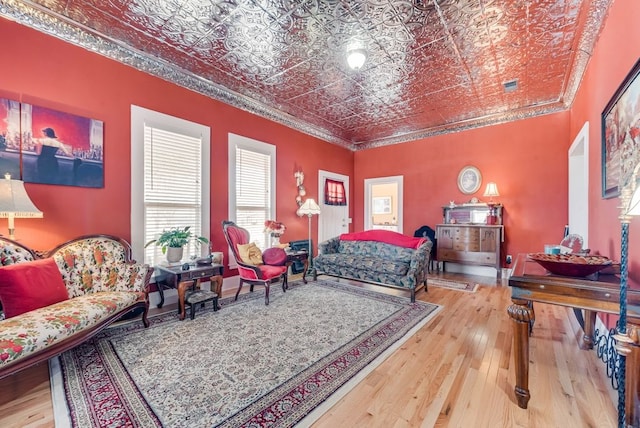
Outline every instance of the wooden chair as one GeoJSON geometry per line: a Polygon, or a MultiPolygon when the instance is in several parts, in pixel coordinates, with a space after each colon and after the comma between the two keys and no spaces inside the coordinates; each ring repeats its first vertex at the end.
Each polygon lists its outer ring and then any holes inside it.
{"type": "Polygon", "coordinates": [[[274,266],[265,264],[253,265],[243,262],[239,254],[238,245],[250,243],[250,235],[247,230],[238,226],[233,221],[223,221],[222,225],[225,238],[237,262],[240,279],[239,287],[236,293],[235,300],[237,299],[244,283],[250,284],[250,292],[253,292],[254,285],[261,285],[265,287],[265,305],[269,305],[269,293],[271,283],[282,278],[282,286],[283,292],[286,292],[287,286],[287,266],[274,266]]]}

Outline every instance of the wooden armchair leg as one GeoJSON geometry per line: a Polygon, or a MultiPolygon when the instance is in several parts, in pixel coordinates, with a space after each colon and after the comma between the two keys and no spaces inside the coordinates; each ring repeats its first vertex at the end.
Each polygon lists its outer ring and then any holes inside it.
{"type": "Polygon", "coordinates": [[[235,300],[237,301],[239,294],[243,286],[243,281],[244,280],[240,279],[239,286],[236,293],[234,301],[235,300]]]}

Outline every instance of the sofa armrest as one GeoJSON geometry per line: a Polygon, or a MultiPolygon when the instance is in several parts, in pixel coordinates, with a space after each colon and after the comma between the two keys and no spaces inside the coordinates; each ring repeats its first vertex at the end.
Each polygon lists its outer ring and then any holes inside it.
{"type": "Polygon", "coordinates": [[[433,243],[428,239],[416,249],[411,259],[408,275],[418,278],[417,284],[426,279],[428,266],[429,256],[433,243]]]}
{"type": "Polygon", "coordinates": [[[332,254],[339,252],[340,237],[335,237],[320,243],[318,249],[319,254],[332,254]]]}

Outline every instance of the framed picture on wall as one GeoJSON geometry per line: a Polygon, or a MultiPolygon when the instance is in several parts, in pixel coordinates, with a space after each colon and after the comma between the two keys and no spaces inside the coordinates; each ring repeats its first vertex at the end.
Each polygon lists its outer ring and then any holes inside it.
{"type": "Polygon", "coordinates": [[[620,192],[620,183],[625,184],[629,179],[635,166],[640,160],[640,77],[640,59],[634,66],[617,90],[605,108],[602,114],[602,198],[610,198],[618,196],[620,192]]]}
{"type": "Polygon", "coordinates": [[[98,120],[72,114],[35,105],[21,103],[22,129],[27,130],[23,133],[21,146],[23,169],[23,180],[26,182],[100,188],[104,187],[103,156],[103,122],[98,120]]]}
{"type": "Polygon", "coordinates": [[[391,200],[391,196],[384,196],[382,197],[373,197],[372,200],[373,204],[372,206],[373,214],[392,214],[391,200]]]}

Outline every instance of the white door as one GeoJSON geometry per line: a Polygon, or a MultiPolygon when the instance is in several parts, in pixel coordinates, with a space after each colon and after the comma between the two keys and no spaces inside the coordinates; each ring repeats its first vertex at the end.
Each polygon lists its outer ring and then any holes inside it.
{"type": "Polygon", "coordinates": [[[589,200],[589,194],[588,190],[589,184],[589,122],[586,122],[570,147],[568,155],[568,167],[569,171],[568,176],[568,217],[569,233],[581,235],[583,239],[583,248],[589,248],[588,243],[588,226],[589,218],[588,214],[589,200]]]}
{"type": "MultiPolygon", "coordinates": [[[[317,217],[319,218],[318,233],[318,242],[322,242],[334,237],[338,236],[343,233],[348,233],[351,220],[349,217],[349,206],[350,202],[349,185],[349,177],[347,176],[322,170],[319,170],[319,192],[318,190],[319,199],[318,203],[321,208],[321,214],[317,217]],[[325,182],[327,179],[341,181],[344,183],[347,205],[340,206],[328,205],[325,204],[325,182]]],[[[317,248],[317,242],[314,246],[317,248]]]]}

